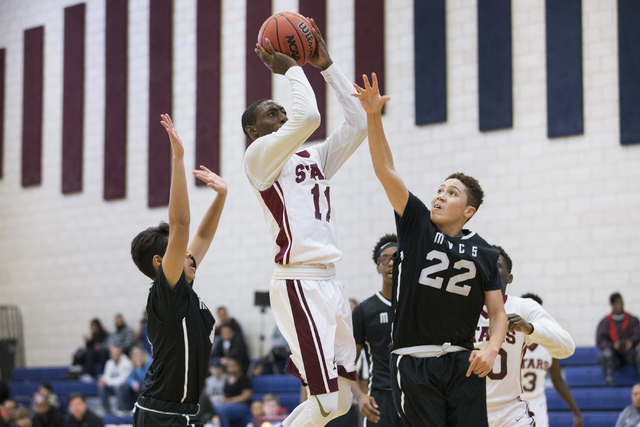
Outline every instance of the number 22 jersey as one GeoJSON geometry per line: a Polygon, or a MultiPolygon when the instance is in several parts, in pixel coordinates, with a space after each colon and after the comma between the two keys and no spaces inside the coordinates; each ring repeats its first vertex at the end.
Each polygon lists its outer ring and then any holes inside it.
{"type": "Polygon", "coordinates": [[[484,305],[484,291],[500,290],[502,285],[497,267],[498,251],[473,231],[463,230],[463,237],[445,236],[430,219],[430,210],[414,195],[409,192],[409,198],[402,217],[396,214],[398,245],[394,266],[393,305],[395,316],[392,333],[393,350],[410,348],[415,351],[420,351],[419,346],[451,344],[471,349],[478,318],[484,305]]]}

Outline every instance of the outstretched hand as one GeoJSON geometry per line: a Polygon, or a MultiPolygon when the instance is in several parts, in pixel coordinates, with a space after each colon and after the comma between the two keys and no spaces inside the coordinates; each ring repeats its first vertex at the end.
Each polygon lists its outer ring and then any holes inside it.
{"type": "Polygon", "coordinates": [[[169,136],[172,149],[174,157],[181,158],[184,156],[184,147],[180,137],[177,132],[169,115],[164,113],[161,117],[162,118],[161,123],[165,128],[169,136]]]}
{"type": "Polygon", "coordinates": [[[205,183],[211,188],[221,195],[227,195],[227,185],[225,180],[204,166],[200,165],[200,170],[194,170],[192,173],[199,179],[205,183]]]}
{"type": "Polygon", "coordinates": [[[307,18],[311,24],[311,28],[312,34],[316,41],[316,45],[315,50],[313,56],[309,59],[309,64],[316,68],[323,70],[325,70],[333,64],[326,47],[326,43],[320,31],[318,26],[312,18],[307,18]]]}
{"type": "Polygon", "coordinates": [[[275,51],[269,39],[266,40],[268,51],[263,48],[260,44],[256,44],[256,49],[253,49],[266,66],[275,74],[280,74],[284,75],[288,70],[290,68],[297,65],[296,61],[288,55],[275,51]]]}
{"type": "Polygon", "coordinates": [[[390,96],[381,96],[379,92],[377,77],[375,73],[372,73],[372,84],[370,84],[366,75],[363,75],[364,85],[364,89],[354,83],[354,87],[358,93],[351,95],[359,99],[363,108],[367,114],[372,114],[380,112],[386,102],[390,100],[390,96]]]}

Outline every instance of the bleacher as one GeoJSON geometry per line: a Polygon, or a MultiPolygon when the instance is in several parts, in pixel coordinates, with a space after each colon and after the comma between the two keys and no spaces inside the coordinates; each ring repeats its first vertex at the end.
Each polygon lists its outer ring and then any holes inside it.
{"type": "MultiPolygon", "coordinates": [[[[614,426],[620,412],[631,403],[631,387],[640,380],[640,376],[635,368],[626,366],[614,373],[614,387],[605,387],[600,366],[597,364],[598,350],[594,347],[578,347],[574,355],[569,358],[560,361],[566,380],[581,411],[585,427],[593,427],[614,426]]],[[[68,367],[44,367],[42,368],[14,368],[12,380],[9,384],[13,399],[26,406],[31,405],[31,397],[42,382],[49,382],[60,399],[61,407],[66,410],[69,394],[79,392],[90,398],[97,399],[98,394],[95,382],[86,382],[68,379],[69,375],[68,367]]],[[[267,393],[273,393],[279,396],[281,405],[291,412],[299,403],[300,383],[297,378],[287,375],[260,375],[252,377],[254,400],[261,399],[267,393]]],[[[550,427],[573,427],[573,416],[568,407],[554,389],[546,389],[548,404],[550,427]]],[[[103,417],[104,424],[131,424],[131,415],[122,416],[108,415],[103,417]]]]}
{"type": "MultiPolygon", "coordinates": [[[[564,371],[566,382],[570,387],[573,396],[582,413],[583,422],[585,427],[593,427],[614,426],[620,412],[627,406],[631,404],[631,389],[634,384],[640,381],[637,368],[626,366],[614,372],[614,387],[605,387],[601,367],[597,364],[598,352],[597,347],[578,347],[572,357],[559,361],[564,371]]],[[[561,398],[554,389],[547,389],[546,392],[549,415],[549,422],[551,427],[573,427],[573,416],[568,406],[561,398]]]]}
{"type": "MultiPolygon", "coordinates": [[[[58,395],[60,402],[61,409],[66,412],[68,405],[68,401],[69,395],[76,392],[81,393],[87,397],[88,406],[91,407],[91,401],[97,402],[98,398],[98,391],[96,382],[88,382],[69,379],[69,367],[38,367],[36,368],[14,368],[9,386],[11,391],[11,398],[20,404],[30,407],[33,394],[37,391],[40,384],[46,382],[51,384],[53,392],[58,395]]],[[[105,425],[110,424],[126,424],[130,425],[132,422],[132,415],[119,416],[113,415],[105,415],[102,418],[105,425]]]]}

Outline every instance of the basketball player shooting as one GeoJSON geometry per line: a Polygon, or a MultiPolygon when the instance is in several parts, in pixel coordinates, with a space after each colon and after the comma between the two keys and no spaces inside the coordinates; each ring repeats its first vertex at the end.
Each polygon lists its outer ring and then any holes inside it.
{"type": "Polygon", "coordinates": [[[392,392],[395,406],[405,426],[423,427],[466,426],[487,426],[485,377],[491,370],[507,331],[507,319],[500,290],[502,285],[497,266],[498,252],[474,232],[462,228],[473,217],[481,203],[484,194],[477,180],[461,173],[451,174],[432,197],[430,209],[409,191],[394,166],[392,154],[384,133],[380,110],[390,98],[379,94],[376,75],[372,74],[372,85],[364,75],[364,89],[356,85],[358,98],[367,114],[369,146],[374,170],[395,210],[398,244],[394,267],[393,307],[395,312],[392,340],[392,392]],[[484,303],[488,307],[490,322],[490,341],[482,351],[473,350],[473,336],[484,303]]]}
{"type": "Polygon", "coordinates": [[[257,45],[255,51],[269,69],[288,78],[292,86],[293,106],[290,116],[275,100],[260,100],[253,103],[242,115],[242,129],[252,142],[245,153],[244,164],[245,172],[263,209],[266,221],[274,241],[272,253],[275,268],[270,286],[270,299],[276,323],[291,348],[292,353],[285,370],[298,377],[308,389],[309,398],[297,407],[283,423],[284,427],[321,426],[347,412],[351,405],[350,383],[355,379],[356,348],[352,331],[351,308],[342,283],[336,276],[334,264],[343,257],[338,247],[334,225],[335,215],[330,202],[330,180],[366,137],[366,117],[357,100],[352,97],[353,87],[331,59],[317,25],[311,20],[313,34],[317,43],[316,51],[310,61],[311,65],[319,69],[327,82],[332,86],[343,109],[344,121],[323,143],[298,151],[319,125],[320,118],[314,93],[303,71],[291,57],[275,51],[267,41],[268,51],[257,45]]]}

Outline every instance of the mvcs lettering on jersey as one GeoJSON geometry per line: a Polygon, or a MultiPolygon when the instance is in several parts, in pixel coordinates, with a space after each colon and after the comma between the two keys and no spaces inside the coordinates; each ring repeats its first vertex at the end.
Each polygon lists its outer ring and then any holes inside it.
{"type": "MultiPolygon", "coordinates": [[[[423,285],[429,286],[438,289],[442,289],[445,281],[445,276],[454,275],[448,278],[445,291],[463,296],[468,296],[472,286],[463,284],[464,282],[475,278],[477,272],[476,267],[474,262],[466,259],[460,259],[453,264],[450,269],[451,260],[445,251],[434,249],[429,252],[426,257],[426,260],[435,262],[422,270],[418,282],[423,285]]],[[[445,239],[444,233],[438,232],[434,238],[434,243],[438,245],[445,246],[451,251],[460,255],[468,254],[475,258],[477,255],[477,246],[468,246],[462,243],[455,244],[445,239]]]]}

